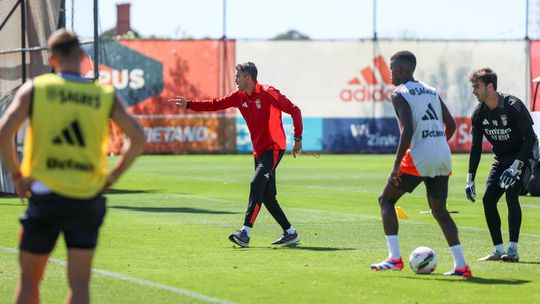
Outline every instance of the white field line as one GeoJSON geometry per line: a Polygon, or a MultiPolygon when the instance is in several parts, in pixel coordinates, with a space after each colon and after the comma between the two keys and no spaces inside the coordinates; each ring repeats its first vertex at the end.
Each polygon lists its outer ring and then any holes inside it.
{"type": "MultiPolygon", "coordinates": [[[[137,284],[167,291],[187,296],[197,300],[203,301],[209,303],[229,304],[233,302],[217,298],[210,297],[205,295],[194,292],[184,289],[166,285],[133,277],[120,273],[104,270],[92,268],[93,273],[113,278],[131,283],[137,284]]],[[[18,253],[17,249],[1,246],[0,245],[0,250],[12,253],[18,253]]],[[[66,261],[57,259],[50,258],[49,261],[59,265],[66,266],[66,261]]]]}

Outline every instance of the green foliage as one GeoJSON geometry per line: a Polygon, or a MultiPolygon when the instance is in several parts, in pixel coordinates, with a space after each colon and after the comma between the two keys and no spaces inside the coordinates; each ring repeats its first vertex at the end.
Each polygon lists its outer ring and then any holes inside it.
{"type": "Polygon", "coordinates": [[[112,28],[108,30],[107,30],[102,33],[100,37],[103,38],[109,38],[109,39],[113,38],[121,40],[130,40],[145,39],[135,30],[131,30],[126,33],[122,35],[116,35],[116,28],[112,28]]]}
{"type": "Polygon", "coordinates": [[[307,35],[302,33],[297,30],[293,29],[291,29],[284,33],[279,34],[271,40],[310,40],[310,37],[307,35]]]}
{"type": "MultiPolygon", "coordinates": [[[[387,254],[377,199],[389,173],[393,159],[393,155],[322,155],[320,159],[301,155],[294,160],[290,154],[285,156],[277,171],[278,199],[302,239],[301,245],[291,248],[269,246],[282,232],[266,210],[262,210],[252,232],[251,248],[243,249],[235,248],[226,237],[242,225],[253,167],[252,157],[245,155],[184,155],[180,156],[142,156],[108,195],[108,210],[93,268],[110,272],[94,273],[92,280],[92,303],[164,303],[207,302],[179,293],[178,288],[238,303],[505,303],[515,301],[530,303],[540,303],[540,258],[537,254],[540,247],[540,206],[536,198],[522,197],[523,222],[520,243],[521,263],[475,262],[492,250],[481,203],[472,204],[465,200],[464,187],[468,155],[454,155],[454,175],[450,178],[449,209],[460,212],[453,216],[460,230],[460,236],[466,257],[475,277],[471,279],[442,277],[442,273],[452,268],[451,254],[437,224],[431,215],[420,212],[428,209],[422,184],[413,194],[406,195],[399,203],[410,215],[410,220],[400,222],[400,245],[405,260],[415,247],[424,246],[433,247],[439,258],[439,266],[432,275],[415,275],[408,265],[400,272],[372,272],[368,264],[384,259],[387,254]],[[113,274],[120,274],[154,283],[152,286],[118,278],[113,274]],[[177,288],[165,290],[163,285],[177,288]]],[[[18,216],[24,209],[19,200],[3,198],[0,203],[0,303],[10,303],[18,273],[16,254],[9,248],[16,248],[19,228],[18,216]]],[[[42,285],[43,303],[61,303],[66,290],[65,267],[57,262],[50,262],[42,285]]],[[[484,192],[484,182],[491,160],[486,154],[482,161],[477,179],[479,198],[484,192]]],[[[501,215],[505,242],[508,242],[506,205],[501,201],[499,208],[501,215]]],[[[65,260],[64,242],[60,240],[53,254],[54,259],[65,260]]]]}

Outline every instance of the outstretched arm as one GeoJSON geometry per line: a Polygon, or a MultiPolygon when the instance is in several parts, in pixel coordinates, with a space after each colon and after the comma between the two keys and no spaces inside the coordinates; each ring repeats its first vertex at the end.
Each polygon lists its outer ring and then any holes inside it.
{"type": "Polygon", "coordinates": [[[210,99],[212,100],[188,100],[182,96],[178,96],[167,101],[174,102],[177,109],[190,109],[194,111],[216,111],[239,106],[242,101],[242,97],[239,91],[236,91],[225,97],[210,99]]]}

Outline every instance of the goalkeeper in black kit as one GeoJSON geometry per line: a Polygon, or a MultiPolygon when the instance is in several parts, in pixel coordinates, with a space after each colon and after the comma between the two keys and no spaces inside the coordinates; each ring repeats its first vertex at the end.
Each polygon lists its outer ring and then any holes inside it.
{"type": "Polygon", "coordinates": [[[487,178],[485,194],[482,198],[486,220],[491,236],[494,247],[494,251],[490,254],[479,259],[479,261],[494,261],[519,262],[518,244],[522,215],[519,200],[519,193],[527,184],[534,169],[538,163],[539,156],[538,149],[538,140],[532,127],[533,122],[529,112],[523,102],[514,96],[497,92],[497,75],[489,68],[484,68],[473,72],[469,79],[472,85],[473,91],[479,102],[472,115],[472,145],[465,191],[468,199],[473,202],[476,198],[474,178],[481,158],[483,135],[492,145],[492,149],[495,155],[493,164],[487,178]],[[501,231],[501,221],[497,207],[497,203],[503,194],[506,194],[506,200],[508,208],[509,243],[505,252],[501,231]]]}

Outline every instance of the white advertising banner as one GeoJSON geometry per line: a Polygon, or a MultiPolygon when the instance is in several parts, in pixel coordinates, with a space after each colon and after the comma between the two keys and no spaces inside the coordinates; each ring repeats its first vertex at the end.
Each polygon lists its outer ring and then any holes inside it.
{"type": "Polygon", "coordinates": [[[522,41],[493,42],[475,41],[380,41],[376,46],[370,41],[238,41],[236,51],[236,63],[251,61],[257,65],[259,72],[258,80],[276,87],[302,109],[303,116],[329,118],[371,118],[394,117],[394,111],[389,99],[394,87],[391,83],[389,67],[390,56],[400,50],[410,50],[417,56],[417,68],[415,77],[437,88],[453,115],[457,117],[470,116],[477,101],[472,94],[468,77],[473,70],[484,67],[492,67],[499,77],[499,90],[517,96],[526,102],[528,87],[526,64],[526,44],[522,41]]]}

